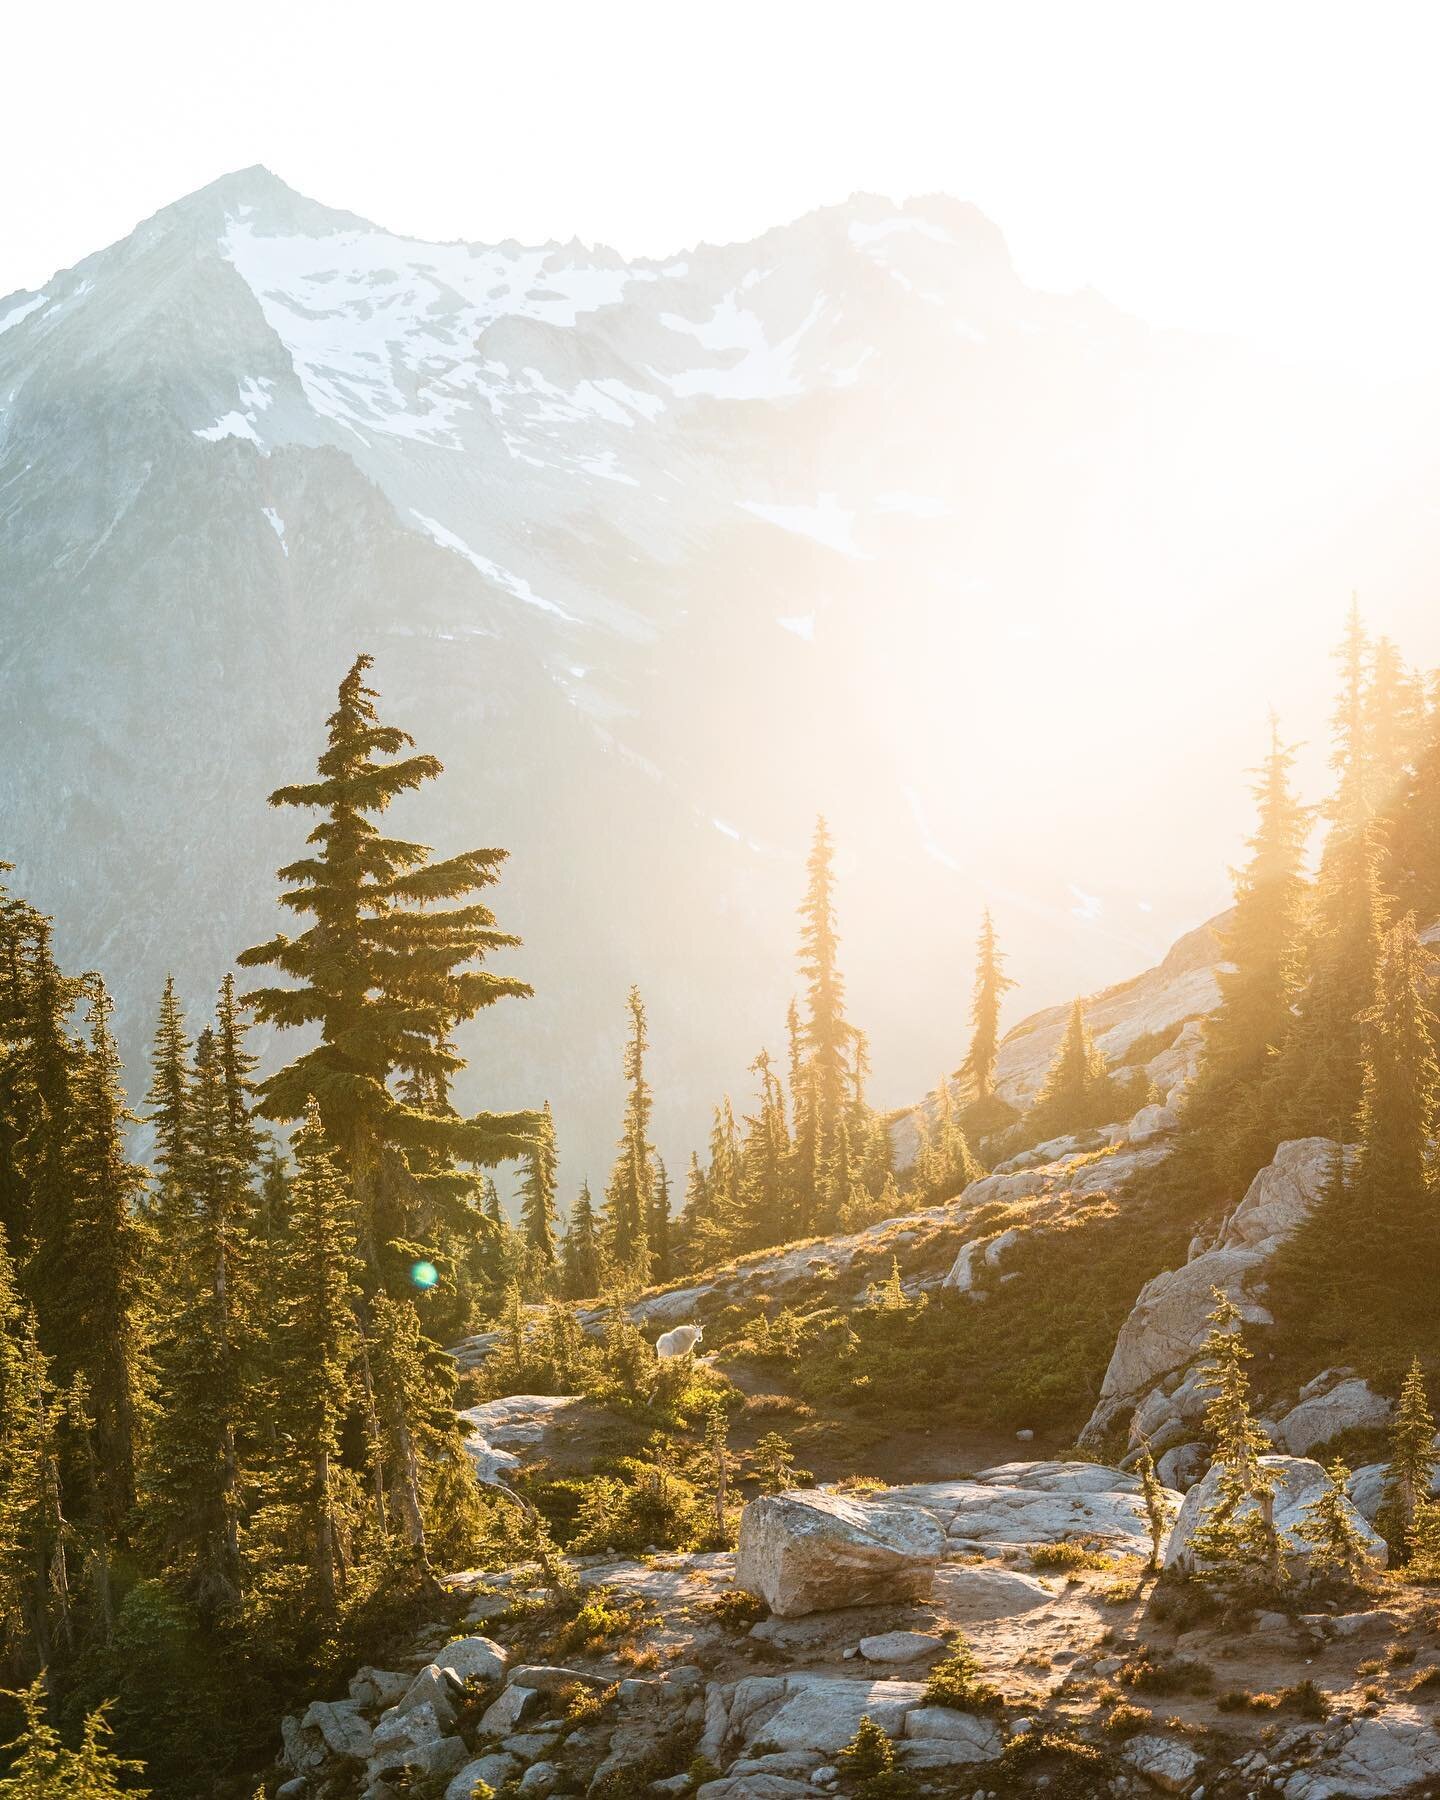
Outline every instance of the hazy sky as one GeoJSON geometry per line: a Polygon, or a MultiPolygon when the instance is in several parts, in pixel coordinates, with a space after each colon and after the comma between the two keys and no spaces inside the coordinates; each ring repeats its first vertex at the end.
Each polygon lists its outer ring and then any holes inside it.
{"type": "Polygon", "coordinates": [[[408,8],[362,0],[139,0],[123,8],[81,0],[76,5],[6,9],[6,96],[0,118],[0,294],[29,286],[127,232],[139,218],[230,169],[262,161],[304,192],[420,236],[604,240],[631,254],[746,236],[861,188],[902,196],[940,189],[977,203],[1005,230],[1024,276],[1056,289],[1090,284],[1151,320],[1238,332],[1285,352],[1396,371],[1440,367],[1440,233],[1433,227],[1440,112],[1433,102],[1440,9],[1422,4],[1228,3],[993,0],[993,4],[755,0],[548,0],[537,4],[439,0],[408,8]]]}

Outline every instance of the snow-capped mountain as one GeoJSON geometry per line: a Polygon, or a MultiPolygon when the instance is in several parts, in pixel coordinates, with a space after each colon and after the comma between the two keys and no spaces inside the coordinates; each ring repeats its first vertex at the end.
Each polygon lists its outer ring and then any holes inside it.
{"type": "Polygon", "coordinates": [[[1343,441],[1332,387],[1255,369],[1226,347],[1149,331],[1094,297],[1040,295],[1019,282],[996,228],[957,201],[855,199],[743,243],[646,262],[580,246],[423,244],[313,203],[256,168],[215,182],[37,291],[0,300],[0,836],[21,890],[58,915],[65,960],[106,971],[134,1057],[167,968],[198,1006],[239,947],[271,929],[275,866],[295,852],[300,826],[263,800],[311,765],[335,683],[358,648],[374,652],[385,713],[445,760],[448,776],[395,820],[446,849],[497,841],[512,850],[496,909],[527,941],[513,960],[538,991],[472,1030],[473,1095],[496,1105],[553,1099],[571,1180],[601,1176],[618,1116],[617,1048],[625,986],[638,980],[651,1004],[661,1141],[673,1158],[780,1025],[790,989],[793,908],[813,814],[829,812],[839,837],[853,1010],[871,1030],[884,1099],[904,1099],[958,1059],[973,911],[986,893],[1036,1001],[1126,974],[1217,903],[1261,708],[1293,652],[1294,610],[1267,636],[1254,611],[1275,584],[1308,596],[1316,666],[1364,544],[1385,542],[1385,569],[1416,568],[1433,526],[1369,473],[1375,444],[1343,441]],[[1163,671],[1227,666],[1241,620],[1253,647],[1210,719],[1176,722],[1163,671]],[[1147,830],[1109,831],[1088,796],[1118,791],[1147,830]],[[1235,806],[1217,811],[1208,795],[1234,769],[1235,806]]]}

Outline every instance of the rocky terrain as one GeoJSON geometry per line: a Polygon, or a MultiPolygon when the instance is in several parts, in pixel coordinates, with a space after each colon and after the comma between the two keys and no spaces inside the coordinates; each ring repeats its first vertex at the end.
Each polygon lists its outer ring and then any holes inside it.
{"type": "MultiPolygon", "coordinates": [[[[1136,1478],[1089,1463],[1015,1463],[959,1479],[861,1497],[811,1489],[749,1502],[736,1554],[580,1558],[557,1587],[534,1566],[450,1578],[453,1622],[418,1639],[403,1668],[358,1671],[346,1694],[286,1721],[282,1796],[423,1793],[468,1800],[478,1782],[519,1794],[697,1794],[716,1800],[852,1791],[837,1759],[866,1715],[893,1738],[899,1765],[929,1793],[980,1796],[1053,1788],[1067,1794],[1287,1795],[1292,1800],[1399,1795],[1440,1774],[1433,1696],[1440,1688],[1440,1633],[1435,1609],[1396,1589],[1352,1611],[1305,1607],[1303,1545],[1291,1537],[1295,1606],[1236,1624],[1168,1613],[1145,1567],[1151,1540],[1136,1478]],[[942,1682],[953,1645],[964,1640],[975,1657],[968,1700],[942,1682]],[[1057,1568],[1057,1546],[1085,1554],[1057,1568]]],[[[1276,1459],[1297,1509],[1326,1478],[1311,1461],[1276,1459]]],[[[1182,1559],[1191,1510],[1170,1493],[1162,1547],[1170,1564],[1182,1559]]]]}

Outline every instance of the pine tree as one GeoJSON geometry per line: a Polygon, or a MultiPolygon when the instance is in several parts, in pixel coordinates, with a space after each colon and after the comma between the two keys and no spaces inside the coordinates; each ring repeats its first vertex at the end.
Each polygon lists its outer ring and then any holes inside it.
{"type": "Polygon", "coordinates": [[[691,1220],[688,1239],[692,1260],[700,1268],[710,1267],[732,1254],[739,1240],[743,1222],[740,1137],[729,1096],[715,1108],[709,1140],[709,1159],[704,1178],[704,1205],[698,1217],[691,1220]]]}
{"type": "Polygon", "coordinates": [[[750,1459],[750,1472],[762,1494],[775,1494],[810,1483],[813,1479],[812,1473],[797,1466],[794,1461],[794,1448],[784,1436],[777,1432],[767,1432],[759,1438],[753,1448],[750,1459]]]}
{"type": "Polygon", "coordinates": [[[1214,1501],[1192,1533],[1187,1553],[1226,1572],[1261,1571],[1275,1587],[1285,1579],[1282,1548],[1274,1520],[1275,1474],[1259,1460],[1269,1451],[1269,1441],[1251,1411],[1249,1382],[1244,1365],[1251,1355],[1243,1340],[1239,1307],[1218,1288],[1212,1290],[1214,1305],[1208,1317],[1209,1330],[1202,1346],[1202,1388],[1211,1394],[1205,1413],[1205,1428],[1220,1475],[1214,1501]]]}
{"type": "Polygon", "coordinates": [[[737,1247],[748,1251],[785,1242],[792,1233],[791,1143],[785,1111],[784,1093],[770,1057],[763,1049],[750,1066],[759,1081],[758,1106],[755,1113],[746,1116],[744,1141],[740,1153],[737,1247]]]}
{"type": "Polygon", "coordinates": [[[1328,1482],[1310,1503],[1294,1529],[1294,1535],[1310,1547],[1310,1578],[1312,1582],[1334,1574],[1345,1580],[1354,1580],[1361,1572],[1374,1566],[1367,1543],[1355,1524],[1353,1512],[1345,1495],[1352,1473],[1340,1458],[1335,1458],[1327,1468],[1328,1482]]]}
{"type": "Polygon", "coordinates": [[[1389,822],[1387,849],[1387,881],[1399,901],[1399,911],[1413,910],[1418,918],[1428,922],[1440,915],[1440,675],[1432,677],[1428,709],[1417,726],[1418,747],[1389,822]]]}
{"type": "MultiPolygon", "coordinates": [[[[259,1019],[282,1028],[318,1026],[320,1042],[259,1085],[263,1115],[281,1121],[299,1119],[312,1096],[354,1187],[369,1283],[376,1286],[389,1242],[406,1237],[405,1203],[422,1173],[407,1160],[420,1152],[483,1167],[523,1153],[539,1125],[535,1113],[452,1115],[405,1104],[391,1082],[410,1075],[445,1084],[463,1064],[451,1041],[453,1028],[503,998],[529,995],[527,983],[480,967],[493,952],[517,945],[476,896],[495,882],[506,852],[487,847],[433,862],[427,846],[384,836],[375,821],[400,796],[438,777],[443,767],[433,755],[413,754],[410,734],[380,722],[366,676],[373,659],[362,654],[341,683],[316,781],[277,789],[270,804],[318,811],[322,817],[308,838],[316,852],[281,869],[282,904],[313,922],[298,938],[280,934],[240,955],[242,966],[275,968],[294,985],[257,989],[245,997],[259,1019]]],[[[392,1287],[404,1290],[406,1269],[387,1270],[392,1287]]]]}
{"type": "Polygon", "coordinates": [[[45,1676],[41,1675],[26,1689],[8,1695],[20,1703],[23,1719],[22,1731],[5,1746],[12,1758],[8,1773],[0,1779],[0,1800],[145,1800],[152,1790],[134,1786],[126,1777],[144,1772],[142,1763],[118,1756],[109,1748],[113,1734],[104,1705],[86,1715],[79,1748],[71,1751],[48,1719],[45,1676]]]}
{"type": "Polygon", "coordinates": [[[48,1248],[68,1264],[62,1277],[51,1263],[52,1293],[65,1296],[65,1330],[51,1326],[56,1378],[64,1386],[77,1371],[85,1375],[93,1407],[102,1480],[100,1496],[106,1530],[118,1535],[137,1498],[137,1475],[147,1411],[146,1331],[144,1271],[150,1254],[150,1234],[139,1213],[145,1173],[124,1154],[123,1128],[136,1121],[125,1105],[118,1054],[109,1027],[112,1006],[102,981],[90,978],[89,1042],[75,1100],[74,1198],[67,1244],[48,1248]]]}
{"type": "Polygon", "coordinates": [[[1305,961],[1305,985],[1296,997],[1294,1021],[1274,1067],[1275,1109],[1281,1136],[1346,1136],[1353,1125],[1362,1094],[1364,1015],[1373,1005],[1387,910],[1379,886],[1379,850],[1372,825],[1344,828],[1333,827],[1321,864],[1305,961]]]}
{"type": "Polygon", "coordinates": [[[1403,791],[1407,772],[1418,747],[1424,714],[1423,686],[1409,670],[1395,644],[1383,636],[1375,641],[1365,699],[1364,729],[1367,753],[1368,796],[1371,814],[1392,811],[1403,791]]]}
{"type": "Polygon", "coordinates": [[[1163,1485],[1160,1481],[1148,1442],[1146,1442],[1138,1467],[1142,1497],[1150,1540],[1150,1553],[1146,1571],[1153,1574],[1160,1568],[1162,1552],[1171,1521],[1171,1512],[1163,1485]]]}
{"type": "Polygon", "coordinates": [[[1116,1096],[1104,1056],[1095,1045],[1085,1020],[1083,1002],[1078,997],[1073,1003],[1066,1028],[1044,1082],[1025,1120],[1030,1135],[1040,1140],[1076,1132],[1105,1122],[1116,1096]]]}
{"type": "Polygon", "coordinates": [[[1248,1178],[1273,1148],[1273,1133],[1264,1115],[1263,1085],[1290,1027],[1299,982],[1305,890],[1302,868],[1309,816],[1294,797],[1290,779],[1295,752],[1281,745],[1273,720],[1271,746],[1255,786],[1259,816],[1247,867],[1235,873],[1236,905],[1221,944],[1227,966],[1219,969],[1220,1005],[1206,1020],[1201,1064],[1187,1098],[1185,1120],[1195,1137],[1208,1133],[1207,1153],[1215,1171],[1228,1186],[1248,1178]]]}
{"type": "Polygon", "coordinates": [[[157,1175],[151,1210],[163,1242],[183,1208],[184,1172],[187,1152],[186,1131],[188,1112],[190,1047],[173,977],[167,977],[162,995],[152,1053],[152,1078],[147,1103],[150,1109],[146,1117],[154,1133],[153,1163],[157,1175]]]}
{"type": "Polygon", "coordinates": [[[558,1213],[556,1201],[556,1154],[553,1118],[548,1100],[543,1109],[539,1128],[525,1155],[521,1187],[521,1218],[523,1235],[529,1255],[547,1280],[557,1260],[558,1213]]]}
{"type": "Polygon", "coordinates": [[[1341,670],[1341,690],[1332,719],[1332,747],[1330,765],[1336,776],[1335,790],[1326,811],[1331,823],[1344,831],[1363,827],[1372,816],[1372,779],[1369,734],[1371,712],[1367,704],[1367,676],[1372,650],[1364,627],[1357,596],[1352,594],[1344,636],[1335,654],[1341,670]]]}
{"type": "Polygon", "coordinates": [[[837,1139],[846,1123],[851,1031],[844,1012],[844,983],[838,964],[838,935],[834,903],[833,843],[823,816],[818,820],[807,865],[807,889],[799,910],[801,921],[799,969],[805,985],[806,1005],[799,1041],[802,1056],[801,1095],[794,1098],[798,1140],[811,1173],[808,1189],[801,1190],[798,1230],[804,1236],[827,1210],[833,1215],[849,1194],[848,1158],[838,1155],[837,1139]]]}
{"type": "Polygon", "coordinates": [[[242,1096],[229,1093],[232,1081],[244,1086],[246,1071],[232,1004],[223,1028],[231,1040],[225,1048],[208,1027],[197,1038],[193,1070],[185,1084],[177,1199],[169,1214],[170,1238],[158,1278],[162,1334],[157,1346],[156,1425],[147,1499],[151,1528],[205,1620],[241,1600],[239,1441],[244,1422],[246,1350],[240,1306],[241,1277],[249,1249],[253,1142],[242,1096]]]}
{"type": "Polygon", "coordinates": [[[655,1159],[654,1189],[647,1219],[647,1235],[651,1253],[650,1279],[656,1283],[668,1281],[673,1273],[673,1261],[671,1203],[669,1177],[662,1159],[657,1155],[655,1159]]]}
{"type": "Polygon", "coordinates": [[[643,1283],[649,1277],[650,1260],[647,1223],[654,1183],[654,1152],[648,1133],[654,1098],[645,1076],[645,1057],[648,1046],[645,1008],[637,987],[632,986],[627,1001],[630,1026],[622,1067],[628,1090],[622,1133],[606,1196],[607,1250],[619,1266],[643,1283]]]}
{"type": "Polygon", "coordinates": [[[593,1298],[602,1288],[599,1227],[588,1183],[583,1181],[580,1191],[572,1208],[563,1243],[563,1291],[568,1299],[593,1298]]]}
{"type": "Polygon", "coordinates": [[[0,1652],[10,1668],[47,1661],[58,1651],[73,1649],[66,1524],[61,1503],[58,1432],[63,1408],[50,1379],[48,1362],[40,1350],[34,1311],[20,1296],[7,1246],[0,1234],[0,1652]]]}
{"type": "Polygon", "coordinates": [[[1406,914],[1386,935],[1377,978],[1376,1003],[1365,1016],[1364,1060],[1357,1152],[1346,1198],[1351,1233],[1335,1249],[1347,1262],[1349,1311],[1363,1332],[1386,1326],[1418,1331],[1428,1326],[1434,1280],[1440,1273],[1440,1238],[1433,1143],[1440,1095],[1439,1025],[1432,1010],[1429,957],[1417,938],[1414,917],[1406,914]]]}
{"type": "Polygon", "coordinates": [[[1393,1562],[1404,1562],[1408,1553],[1410,1538],[1419,1506],[1429,1501],[1437,1462],[1434,1418],[1431,1411],[1422,1366],[1417,1355],[1405,1378],[1391,1426],[1390,1453],[1376,1524],[1390,1548],[1393,1562]]]}
{"type": "Polygon", "coordinates": [[[362,1296],[354,1202],[324,1133],[318,1106],[312,1101],[293,1143],[296,1170],[291,1181],[284,1257],[278,1262],[279,1376],[277,1391],[280,1441],[290,1448],[276,1470],[282,1495],[300,1512],[306,1558],[322,1610],[333,1613],[347,1583],[341,1496],[341,1437],[350,1408],[360,1350],[358,1317],[362,1296]]]}
{"type": "Polygon", "coordinates": [[[967,1057],[958,1074],[960,1080],[969,1084],[972,1105],[991,1110],[995,1101],[995,1072],[998,1053],[1000,1010],[1004,995],[1017,984],[1004,973],[1004,958],[999,951],[991,913],[986,907],[977,944],[977,959],[971,1010],[972,1036],[967,1057]]]}

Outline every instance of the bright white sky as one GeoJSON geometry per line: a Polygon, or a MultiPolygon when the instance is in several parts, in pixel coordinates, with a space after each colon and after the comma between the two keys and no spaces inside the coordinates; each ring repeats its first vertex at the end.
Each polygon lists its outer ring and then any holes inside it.
{"type": "Polygon", "coordinates": [[[1440,368],[1440,232],[1434,227],[1440,112],[1434,101],[1440,7],[1387,0],[1211,0],[1203,6],[1164,0],[935,0],[738,0],[702,7],[693,0],[431,0],[408,8],[366,0],[84,0],[5,10],[5,99],[0,114],[0,295],[29,286],[127,232],[137,220],[228,170],[262,161],[302,192],[419,236],[538,240],[578,235],[634,254],[747,236],[860,188],[904,196],[941,189],[976,203],[1004,229],[1025,278],[1056,289],[1090,284],[1149,320],[1236,332],[1284,352],[1394,371],[1440,368]]]}

